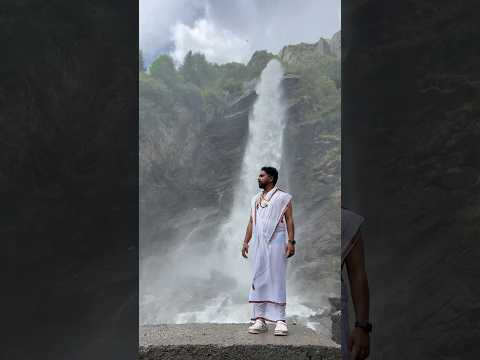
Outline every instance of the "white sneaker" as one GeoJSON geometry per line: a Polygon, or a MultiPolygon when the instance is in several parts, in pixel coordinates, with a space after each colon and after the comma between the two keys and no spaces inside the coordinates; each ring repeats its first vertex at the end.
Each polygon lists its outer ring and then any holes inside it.
{"type": "Polygon", "coordinates": [[[266,332],[268,329],[268,328],[265,322],[260,319],[256,319],[255,323],[248,328],[248,332],[252,334],[257,334],[262,332],[266,332]]]}
{"type": "Polygon", "coordinates": [[[277,320],[276,325],[274,332],[274,335],[278,335],[282,336],[287,335],[288,331],[286,322],[282,321],[278,321],[277,320]]]}

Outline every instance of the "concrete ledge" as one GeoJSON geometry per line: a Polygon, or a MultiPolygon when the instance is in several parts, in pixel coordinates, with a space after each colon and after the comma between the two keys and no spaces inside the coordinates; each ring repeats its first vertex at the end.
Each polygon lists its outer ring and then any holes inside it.
{"type": "Polygon", "coordinates": [[[308,359],[328,360],[341,359],[340,346],[328,338],[323,338],[307,327],[300,325],[289,325],[289,336],[273,336],[274,324],[269,324],[269,332],[255,335],[247,333],[248,324],[207,324],[195,324],[144,326],[140,327],[139,350],[139,359],[148,360],[169,359],[211,359],[266,359],[274,356],[279,359],[299,360],[308,359]]]}

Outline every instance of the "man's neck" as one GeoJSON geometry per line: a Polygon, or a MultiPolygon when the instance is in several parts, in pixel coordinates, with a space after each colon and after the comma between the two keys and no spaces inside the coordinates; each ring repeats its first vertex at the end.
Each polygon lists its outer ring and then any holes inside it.
{"type": "Polygon", "coordinates": [[[272,188],[273,190],[274,185],[270,184],[269,184],[265,186],[263,193],[265,196],[272,188]]]}

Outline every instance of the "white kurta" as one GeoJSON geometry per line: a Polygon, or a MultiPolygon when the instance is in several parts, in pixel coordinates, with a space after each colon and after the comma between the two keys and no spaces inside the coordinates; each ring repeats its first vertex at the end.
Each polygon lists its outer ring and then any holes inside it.
{"type": "Polygon", "coordinates": [[[249,255],[252,271],[252,278],[249,296],[249,302],[253,304],[251,320],[262,318],[268,321],[286,320],[286,271],[288,258],[285,253],[287,241],[286,226],[284,218],[284,213],[288,204],[292,198],[290,194],[274,188],[265,196],[269,200],[267,207],[256,206],[256,201],[261,192],[252,198],[252,210],[253,225],[252,238],[249,245],[249,255]]]}

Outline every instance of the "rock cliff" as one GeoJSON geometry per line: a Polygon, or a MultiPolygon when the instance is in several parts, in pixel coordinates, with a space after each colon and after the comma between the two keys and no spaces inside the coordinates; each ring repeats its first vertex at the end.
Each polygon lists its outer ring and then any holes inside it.
{"type": "Polygon", "coordinates": [[[365,216],[364,234],[366,259],[371,295],[373,330],[371,355],[376,359],[399,359],[478,358],[478,324],[480,319],[478,299],[480,294],[477,275],[480,271],[479,255],[480,148],[479,105],[480,77],[478,67],[478,42],[479,26],[471,3],[430,1],[391,3],[368,0],[349,2],[344,9],[343,30],[344,76],[342,120],[342,203],[365,216]],[[404,352],[408,343],[408,355],[404,352]]]}

